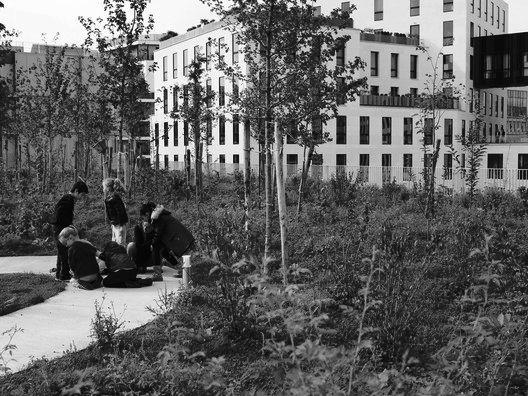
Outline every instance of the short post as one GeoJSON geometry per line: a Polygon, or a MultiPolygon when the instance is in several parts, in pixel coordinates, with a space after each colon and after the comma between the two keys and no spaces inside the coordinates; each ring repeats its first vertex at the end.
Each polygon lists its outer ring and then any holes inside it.
{"type": "Polygon", "coordinates": [[[191,258],[191,256],[189,255],[185,255],[181,258],[183,258],[182,274],[183,286],[185,288],[189,287],[190,281],[191,258]]]}

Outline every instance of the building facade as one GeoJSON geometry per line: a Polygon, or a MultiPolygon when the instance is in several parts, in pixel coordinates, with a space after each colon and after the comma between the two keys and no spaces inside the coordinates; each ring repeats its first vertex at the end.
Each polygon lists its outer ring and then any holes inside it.
{"type": "MultiPolygon", "coordinates": [[[[499,185],[512,182],[504,172],[486,171],[486,169],[513,169],[512,176],[518,179],[518,169],[524,169],[528,147],[510,132],[508,113],[508,88],[476,89],[475,84],[473,38],[504,34],[508,32],[508,4],[501,0],[463,0],[355,0],[357,9],[353,14],[355,28],[350,28],[343,32],[351,37],[336,62],[351,60],[359,55],[367,64],[358,77],[368,77],[369,88],[355,100],[339,107],[339,116],[326,125],[331,141],[317,147],[313,168],[324,176],[332,174],[338,167],[344,167],[358,175],[362,174],[365,181],[379,184],[387,181],[412,182],[424,165],[422,135],[417,134],[418,108],[415,98],[425,90],[436,63],[439,79],[452,82],[457,98],[446,102],[436,134],[442,144],[438,166],[439,177],[447,186],[461,187],[464,183],[454,169],[465,164],[464,155],[458,155],[459,164],[454,162],[460,149],[456,136],[465,134],[478,116],[484,121],[482,133],[488,143],[487,152],[482,165],[482,178],[485,185],[499,185]]],[[[174,87],[186,84],[185,71],[192,57],[199,52],[206,53],[209,40],[225,42],[229,48],[225,55],[228,60],[238,55],[231,33],[218,21],[162,43],[154,58],[159,67],[154,77],[155,93],[158,103],[151,119],[152,154],[163,168],[181,167],[186,150],[193,150],[185,123],[170,118],[170,110],[174,104],[174,87]]],[[[227,115],[225,124],[221,119],[213,128],[213,139],[203,160],[209,163],[238,164],[243,156],[243,136],[240,125],[233,124],[227,115]]],[[[302,169],[303,149],[286,141],[284,156],[289,174],[302,169]]],[[[228,92],[232,84],[214,67],[207,70],[207,80],[216,92],[228,92]]],[[[252,165],[258,164],[258,145],[252,141],[252,165]]]]}

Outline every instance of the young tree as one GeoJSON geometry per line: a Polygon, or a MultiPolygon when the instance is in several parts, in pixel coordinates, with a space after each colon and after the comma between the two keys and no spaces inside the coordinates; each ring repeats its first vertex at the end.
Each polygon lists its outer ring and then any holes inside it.
{"type": "MultiPolygon", "coordinates": [[[[291,125],[295,125],[302,119],[311,118],[315,110],[311,108],[312,114],[299,116],[295,110],[299,104],[299,93],[308,91],[314,74],[306,76],[308,63],[318,72],[317,77],[335,78],[335,71],[320,65],[314,63],[313,49],[318,44],[322,46],[329,43],[333,47],[337,38],[325,21],[316,15],[314,8],[308,0],[236,0],[227,5],[221,0],[203,0],[226,21],[227,28],[237,34],[237,44],[243,49],[245,68],[241,73],[219,61],[220,66],[226,73],[243,82],[244,88],[240,100],[240,114],[252,121],[258,140],[262,142],[265,161],[264,173],[265,177],[265,262],[270,256],[270,209],[272,204],[271,189],[271,144],[275,141],[276,156],[277,160],[276,173],[277,188],[283,193],[282,182],[283,168],[281,144],[284,136],[282,131],[291,125]],[[278,131],[273,128],[275,121],[281,125],[278,131]],[[276,141],[280,136],[281,142],[276,141]]],[[[279,214],[283,252],[282,262],[284,282],[287,274],[286,231],[287,218],[284,197],[279,197],[279,214]]],[[[336,72],[346,77],[346,66],[336,72]]],[[[317,108],[321,110],[321,102],[317,108]]]]}
{"type": "Polygon", "coordinates": [[[203,144],[209,144],[210,136],[208,136],[208,123],[212,123],[213,113],[211,103],[216,95],[212,91],[208,91],[204,85],[203,78],[205,71],[203,66],[206,59],[202,55],[198,55],[190,64],[188,78],[188,83],[182,87],[173,87],[181,93],[182,105],[180,108],[174,108],[171,115],[175,120],[180,118],[189,123],[191,130],[191,139],[194,143],[195,169],[195,184],[197,201],[201,201],[203,190],[203,175],[202,171],[203,153],[203,144]]]}
{"type": "Polygon", "coordinates": [[[145,11],[149,0],[103,0],[107,20],[78,17],[81,23],[87,31],[86,46],[91,48],[94,44],[99,53],[99,64],[102,70],[99,78],[101,87],[105,92],[117,115],[118,123],[119,147],[118,176],[121,176],[122,166],[122,160],[121,156],[124,152],[124,145],[123,136],[126,131],[129,141],[129,151],[133,145],[132,141],[139,122],[146,118],[145,107],[139,100],[148,93],[148,86],[142,73],[143,68],[133,51],[133,45],[141,36],[146,35],[151,31],[153,24],[152,15],[146,16],[145,11]]]}
{"type": "Polygon", "coordinates": [[[427,80],[424,85],[424,90],[419,99],[419,119],[417,123],[417,132],[422,135],[422,149],[424,156],[423,180],[426,197],[425,215],[429,218],[435,216],[435,187],[436,171],[441,145],[441,138],[437,136],[437,132],[444,117],[446,110],[454,107],[459,91],[453,86],[454,76],[447,71],[442,69],[445,55],[440,51],[434,58],[426,47],[420,46],[417,48],[424,53],[431,68],[431,72],[426,74],[427,80]]]}

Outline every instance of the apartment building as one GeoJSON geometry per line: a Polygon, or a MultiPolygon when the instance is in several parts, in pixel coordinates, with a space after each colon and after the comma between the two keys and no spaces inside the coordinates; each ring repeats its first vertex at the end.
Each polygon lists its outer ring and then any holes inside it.
{"type": "MultiPolygon", "coordinates": [[[[332,141],[319,146],[314,160],[315,170],[318,166],[323,170],[344,167],[365,177],[366,181],[380,183],[394,179],[399,182],[411,180],[413,174],[424,166],[421,136],[416,133],[416,123],[419,117],[415,97],[422,92],[433,70],[427,54],[416,48],[418,44],[424,45],[434,60],[439,53],[439,74],[442,79],[454,79],[454,86],[461,90],[462,98],[446,101],[437,135],[443,141],[438,168],[444,169],[439,176],[448,180],[453,179],[454,160],[450,146],[458,146],[456,136],[465,133],[473,122],[479,105],[485,126],[482,132],[489,142],[488,151],[483,167],[516,169],[525,163],[519,159],[528,152],[528,147],[509,138],[507,107],[508,92],[506,87],[479,89],[474,86],[475,63],[473,45],[473,37],[505,34],[508,30],[508,4],[501,0],[470,0],[464,1],[430,0],[355,0],[357,10],[353,13],[354,27],[343,32],[351,37],[343,50],[339,51],[334,62],[346,62],[359,55],[368,65],[357,77],[367,76],[369,88],[354,101],[339,106],[339,116],[326,125],[332,141]]],[[[152,148],[153,158],[157,158],[161,167],[171,167],[173,163],[181,163],[188,149],[193,152],[188,136],[189,128],[185,123],[171,119],[169,115],[176,99],[174,87],[186,84],[186,73],[191,57],[211,50],[209,42],[219,40],[228,45],[229,49],[225,55],[227,60],[238,58],[238,49],[233,44],[233,36],[219,21],[163,42],[154,56],[156,63],[161,66],[155,74],[154,83],[158,105],[151,120],[152,148]]],[[[243,138],[240,123],[228,116],[219,120],[213,128],[213,140],[206,150],[205,162],[238,164],[242,158],[243,138]]],[[[284,156],[288,171],[292,173],[302,167],[303,151],[300,146],[286,140],[284,156]]],[[[221,98],[230,91],[232,83],[219,71],[210,66],[207,71],[207,81],[221,98]]],[[[258,164],[258,145],[252,141],[252,165],[258,164]]]]}

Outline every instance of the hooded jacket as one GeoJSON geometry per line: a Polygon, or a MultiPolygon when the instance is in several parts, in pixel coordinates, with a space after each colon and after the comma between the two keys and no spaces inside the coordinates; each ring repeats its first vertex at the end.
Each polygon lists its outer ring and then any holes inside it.
{"type": "Polygon", "coordinates": [[[112,225],[117,226],[122,226],[128,222],[128,217],[125,206],[121,198],[118,194],[114,193],[105,199],[105,206],[107,215],[109,220],[112,225]]]}
{"type": "Polygon", "coordinates": [[[190,231],[167,210],[159,204],[153,211],[151,215],[151,222],[154,234],[153,239],[153,244],[154,246],[162,244],[174,253],[178,257],[182,256],[188,249],[194,241],[194,238],[190,231]]]}
{"type": "Polygon", "coordinates": [[[136,267],[135,263],[129,257],[125,248],[121,245],[112,241],[105,244],[103,251],[99,256],[100,259],[104,261],[107,268],[111,271],[135,269],[136,267]]]}

